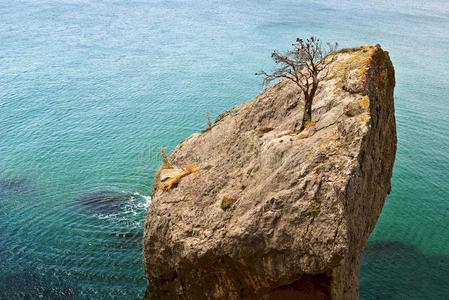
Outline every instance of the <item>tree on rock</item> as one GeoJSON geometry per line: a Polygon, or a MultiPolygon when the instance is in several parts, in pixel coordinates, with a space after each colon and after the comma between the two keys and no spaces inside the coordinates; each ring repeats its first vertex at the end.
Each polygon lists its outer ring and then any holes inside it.
{"type": "Polygon", "coordinates": [[[269,84],[277,79],[286,78],[294,82],[302,93],[304,97],[304,109],[303,118],[300,131],[304,130],[305,126],[312,121],[312,103],[320,82],[328,76],[330,64],[335,61],[335,56],[331,54],[337,49],[338,43],[332,44],[327,43],[327,47],[323,47],[322,42],[316,37],[313,36],[305,40],[299,38],[292,44],[293,49],[285,52],[281,52],[274,50],[271,57],[278,66],[272,74],[261,71],[255,74],[264,76],[264,84],[269,84]]]}

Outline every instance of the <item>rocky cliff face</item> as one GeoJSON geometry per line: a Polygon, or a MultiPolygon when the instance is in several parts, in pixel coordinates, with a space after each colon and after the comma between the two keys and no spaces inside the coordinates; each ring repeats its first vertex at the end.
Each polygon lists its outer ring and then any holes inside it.
{"type": "Polygon", "coordinates": [[[358,295],[358,276],[360,257],[364,246],[379,216],[386,196],[390,190],[390,181],[396,148],[396,134],[393,99],[394,69],[387,53],[377,45],[340,51],[328,78],[321,83],[313,108],[314,122],[303,132],[299,133],[294,130],[301,118],[302,102],[293,83],[282,81],[267,89],[252,101],[237,106],[220,115],[211,128],[191,136],[178,145],[156,178],[154,195],[145,225],[144,242],[144,264],[149,282],[146,297],[150,299],[356,299],[358,295]]]}

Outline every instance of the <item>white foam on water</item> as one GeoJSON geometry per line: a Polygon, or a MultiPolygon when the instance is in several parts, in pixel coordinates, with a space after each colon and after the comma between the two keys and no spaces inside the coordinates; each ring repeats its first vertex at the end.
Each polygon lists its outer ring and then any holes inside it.
{"type": "MultiPolygon", "coordinates": [[[[137,192],[133,192],[130,196],[126,201],[123,206],[117,212],[107,213],[98,213],[93,216],[96,218],[102,220],[106,220],[114,224],[119,224],[121,225],[126,224],[127,227],[135,228],[142,227],[144,220],[144,215],[151,203],[151,196],[147,195],[143,195],[137,192]]],[[[127,193],[126,191],[122,191],[123,193],[127,193]]]]}
{"type": "Polygon", "coordinates": [[[138,208],[144,208],[145,210],[148,209],[151,203],[151,196],[147,195],[143,195],[137,192],[134,192],[133,195],[137,196],[143,199],[144,200],[143,202],[141,201],[138,202],[137,205],[138,208]]]}

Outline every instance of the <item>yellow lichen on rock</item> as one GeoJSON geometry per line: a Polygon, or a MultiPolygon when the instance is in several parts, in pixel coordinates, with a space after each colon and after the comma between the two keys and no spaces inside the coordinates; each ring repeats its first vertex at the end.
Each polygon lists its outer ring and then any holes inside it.
{"type": "Polygon", "coordinates": [[[370,116],[367,114],[362,114],[360,117],[360,122],[362,125],[366,125],[369,121],[370,120],[370,116]]]}
{"type": "Polygon", "coordinates": [[[364,110],[368,109],[370,104],[369,98],[366,94],[366,96],[364,96],[359,100],[359,104],[361,108],[366,109],[364,110]]]}
{"type": "MultiPolygon", "coordinates": [[[[351,54],[346,58],[340,59],[336,62],[331,70],[330,75],[332,78],[336,78],[339,86],[346,89],[351,90],[351,87],[348,88],[347,85],[348,78],[354,79],[362,84],[363,86],[368,76],[369,67],[373,62],[374,57],[376,53],[380,48],[376,45],[377,46],[363,46],[356,48],[348,48],[337,51],[335,55],[344,54],[351,54]]],[[[358,85],[355,89],[359,89],[358,85]]],[[[361,92],[357,90],[353,92],[361,92]]]]}

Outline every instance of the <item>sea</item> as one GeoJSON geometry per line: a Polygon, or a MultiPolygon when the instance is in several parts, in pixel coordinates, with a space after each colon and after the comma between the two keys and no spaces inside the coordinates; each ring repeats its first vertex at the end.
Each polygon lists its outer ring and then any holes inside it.
{"type": "Polygon", "coordinates": [[[153,176],[160,163],[159,150],[164,147],[167,152],[189,135],[207,127],[207,116],[214,118],[226,109],[255,97],[263,89],[261,78],[254,75],[259,69],[272,69],[271,52],[275,49],[285,50],[299,37],[315,35],[328,42],[338,42],[341,48],[380,43],[389,53],[396,69],[395,101],[398,139],[398,146],[391,191],[362,259],[360,274],[360,299],[449,299],[449,2],[445,0],[307,0],[125,0],[0,0],[0,299],[142,299],[147,281],[142,265],[142,235],[145,216],[150,203],[153,176]]]}

